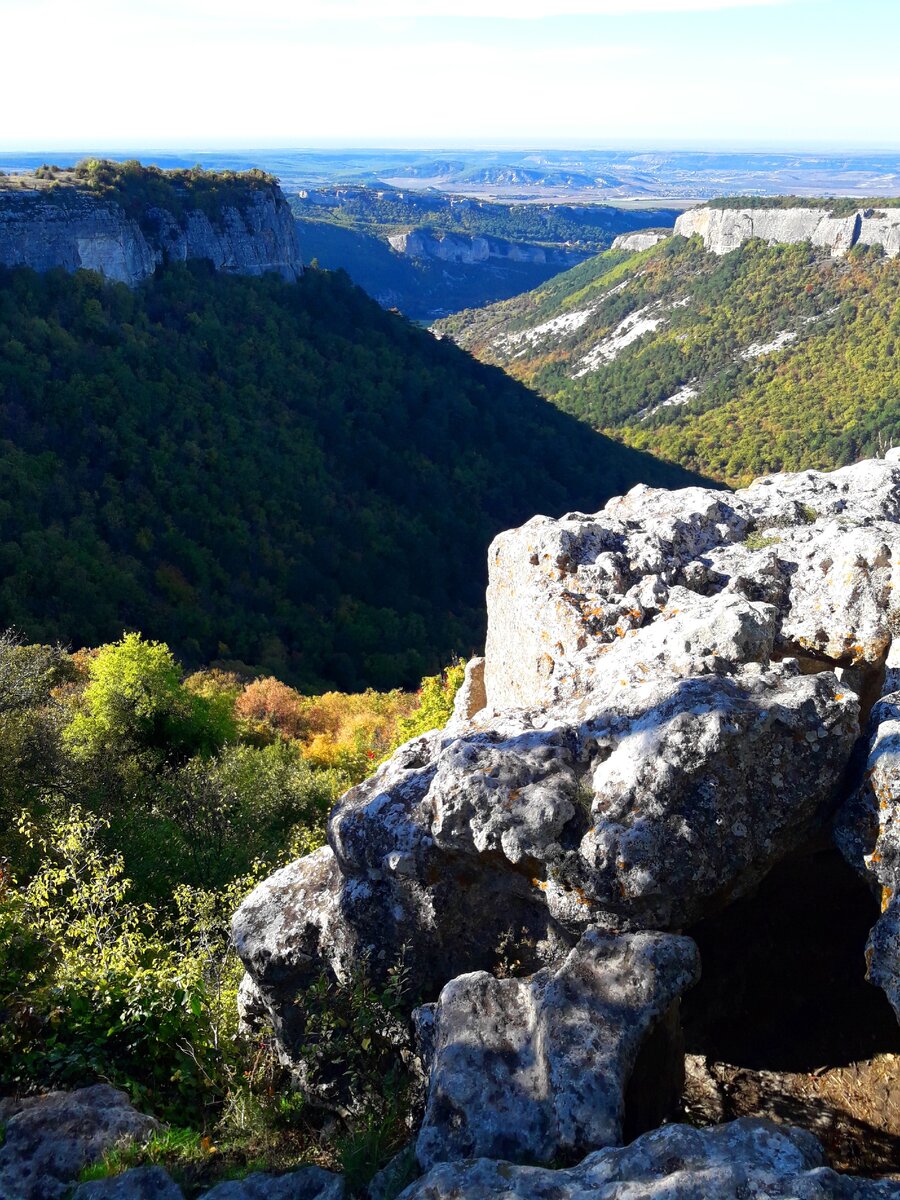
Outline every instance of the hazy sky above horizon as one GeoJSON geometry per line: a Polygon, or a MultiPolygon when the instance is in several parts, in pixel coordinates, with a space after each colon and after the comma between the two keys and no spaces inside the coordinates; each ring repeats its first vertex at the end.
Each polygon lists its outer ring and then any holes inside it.
{"type": "Polygon", "coordinates": [[[900,148],[900,72],[896,69],[900,0],[758,0],[329,0],[27,0],[0,0],[4,48],[0,87],[0,150],[313,146],[591,145],[865,147],[900,148]]]}

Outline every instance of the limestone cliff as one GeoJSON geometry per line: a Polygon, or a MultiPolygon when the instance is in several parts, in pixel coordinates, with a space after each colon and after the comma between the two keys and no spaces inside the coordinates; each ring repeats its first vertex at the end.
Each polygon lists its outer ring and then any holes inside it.
{"type": "Polygon", "coordinates": [[[545,264],[558,264],[560,271],[582,260],[583,254],[558,248],[529,243],[513,242],[492,236],[472,236],[419,229],[393,235],[388,240],[393,250],[407,257],[469,264],[482,263],[492,259],[510,262],[545,264]]]}
{"type": "Polygon", "coordinates": [[[651,248],[672,235],[672,229],[655,229],[653,230],[641,230],[617,235],[612,244],[612,250],[626,250],[632,253],[637,253],[651,248]]]}
{"type": "Polygon", "coordinates": [[[834,256],[843,254],[856,244],[869,245],[881,244],[889,258],[900,254],[900,208],[877,209],[865,208],[845,216],[833,216],[826,207],[730,208],[698,207],[685,212],[675,222],[675,233],[687,237],[699,233],[707,250],[719,255],[728,253],[754,237],[770,243],[809,242],[813,245],[828,248],[834,256]]]}
{"type": "Polygon", "coordinates": [[[291,281],[302,273],[302,261],[293,217],[279,188],[274,186],[256,189],[233,204],[226,200],[212,216],[199,207],[189,207],[179,213],[150,205],[134,216],[115,199],[74,187],[45,190],[0,190],[0,264],[7,266],[27,265],[41,272],[56,267],[71,271],[81,268],[99,271],[109,279],[133,285],[150,275],[163,262],[208,259],[218,271],[257,276],[272,271],[291,281]]]}

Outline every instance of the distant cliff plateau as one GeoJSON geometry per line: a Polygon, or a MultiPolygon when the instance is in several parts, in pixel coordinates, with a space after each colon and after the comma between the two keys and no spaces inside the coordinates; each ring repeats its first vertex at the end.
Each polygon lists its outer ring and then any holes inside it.
{"type": "Polygon", "coordinates": [[[428,320],[470,307],[476,307],[534,289],[556,274],[609,247],[616,235],[663,225],[669,234],[678,212],[673,209],[622,210],[607,205],[507,204],[446,195],[432,190],[414,191],[380,184],[371,186],[345,185],[303,190],[290,198],[307,258],[315,258],[321,267],[345,269],[352,279],[385,307],[396,307],[415,320],[428,320]]]}
{"type": "Polygon", "coordinates": [[[274,178],[259,171],[210,173],[201,169],[164,171],[135,162],[119,163],[95,159],[65,170],[44,165],[31,175],[0,178],[0,266],[28,266],[42,273],[53,268],[96,270],[110,280],[135,285],[164,263],[206,259],[219,272],[259,276],[273,271],[286,280],[297,280],[303,269],[298,237],[291,211],[274,178]]]}
{"type": "Polygon", "coordinates": [[[880,203],[856,207],[843,200],[808,201],[787,198],[767,204],[722,201],[689,210],[677,218],[674,232],[687,237],[698,233],[708,250],[717,255],[729,253],[754,237],[771,244],[809,242],[812,246],[825,248],[835,255],[842,255],[856,245],[870,246],[881,245],[887,257],[896,257],[900,252],[900,207],[880,203]]]}

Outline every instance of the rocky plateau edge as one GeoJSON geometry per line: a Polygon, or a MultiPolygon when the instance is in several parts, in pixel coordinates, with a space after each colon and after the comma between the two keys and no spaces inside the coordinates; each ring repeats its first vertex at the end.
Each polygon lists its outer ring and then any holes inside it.
{"type": "MultiPolygon", "coordinates": [[[[890,650],[900,614],[900,454],[838,470],[764,478],[734,495],[695,487],[671,493],[639,486],[595,513],[538,518],[497,538],[490,548],[486,658],[471,661],[449,726],[406,744],[370,779],[350,791],[331,813],[328,846],[280,871],[257,888],[236,915],[233,934],[248,972],[242,991],[245,1021],[272,1025],[284,1063],[294,1065],[305,1034],[295,999],[323,970],[343,978],[360,959],[384,973],[402,952],[429,1003],[415,1012],[428,1093],[415,1147],[422,1175],[409,1197],[640,1195],[613,1175],[592,1174],[592,1157],[567,1173],[527,1164],[575,1162],[589,1149],[610,1156],[641,1107],[639,1125],[650,1131],[663,1119],[680,1082],[678,999],[697,979],[701,963],[685,929],[753,890],[774,866],[829,838],[836,815],[839,846],[882,899],[883,911],[860,958],[896,1008],[900,964],[897,887],[896,671],[890,650]],[[516,945],[522,979],[498,978],[498,946],[516,945]],[[634,1083],[650,1056],[654,1065],[637,1101],[634,1083]]],[[[768,1195],[900,1194],[897,1186],[822,1175],[804,1134],[781,1130],[778,1155],[767,1157],[772,1131],[753,1122],[744,1131],[661,1129],[644,1137],[688,1141],[697,1151],[683,1195],[740,1196],[757,1169],[775,1180],[768,1195]],[[717,1156],[734,1152],[726,1168],[709,1176],[717,1156]]]]}

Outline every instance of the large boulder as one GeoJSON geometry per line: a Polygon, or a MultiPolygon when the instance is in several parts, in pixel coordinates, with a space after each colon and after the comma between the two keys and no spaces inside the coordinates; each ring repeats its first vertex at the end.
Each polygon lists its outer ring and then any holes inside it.
{"type": "MultiPolygon", "coordinates": [[[[580,1159],[588,1150],[622,1141],[626,1090],[640,1050],[655,1027],[662,1027],[683,991],[699,978],[699,954],[690,938],[648,932],[611,939],[589,931],[556,969],[545,969],[528,978],[496,978],[483,972],[461,976],[444,986],[434,1016],[434,1050],[425,1115],[417,1143],[417,1160],[426,1171],[437,1162],[479,1157],[538,1162],[580,1159]]],[[[679,1098],[683,1077],[683,1047],[677,1039],[656,1061],[656,1093],[662,1103],[655,1120],[664,1119],[666,1106],[679,1098]]]]}
{"type": "Polygon", "coordinates": [[[522,972],[558,965],[586,931],[679,930],[753,889],[774,865],[823,833],[844,793],[861,722],[882,690],[892,633],[898,622],[896,563],[900,562],[900,461],[869,461],[843,470],[770,477],[734,494],[697,487],[675,493],[638,487],[595,514],[536,519],[495,539],[490,552],[486,660],[473,662],[449,725],[404,745],[374,776],[347,793],[329,817],[328,847],[261,883],[235,916],[235,942],[249,974],[241,993],[247,1021],[271,1020],[287,1063],[305,1034],[295,999],[323,970],[341,979],[361,959],[382,976],[403,955],[422,1000],[435,1000],[447,980],[475,971],[496,972],[510,943],[522,972]]]}
{"type": "Polygon", "coordinates": [[[144,1166],[127,1170],[118,1175],[84,1183],[77,1187],[70,1200],[184,1200],[183,1192],[165,1170],[158,1166],[144,1166]]]}
{"type": "Polygon", "coordinates": [[[805,837],[812,821],[829,809],[858,730],[858,697],[830,672],[804,676],[793,662],[683,676],[648,674],[596,701],[593,695],[557,711],[513,710],[474,719],[451,735],[432,735],[407,745],[370,780],[349,792],[330,818],[330,847],[283,870],[259,886],[235,916],[235,941],[259,998],[279,1031],[297,1017],[292,1000],[327,965],[339,976],[363,954],[374,967],[390,967],[406,946],[408,963],[428,999],[453,975],[495,968],[501,943],[513,935],[523,947],[532,968],[558,961],[585,929],[679,928],[749,888],[805,837]]]}
{"type": "MultiPolygon", "coordinates": [[[[802,653],[838,665],[883,665],[898,612],[895,590],[900,532],[900,463],[878,459],[829,473],[811,472],[767,477],[734,494],[695,488],[672,492],[638,486],[594,515],[568,514],[559,520],[539,517],[496,538],[489,551],[488,632],[484,679],[488,708],[546,705],[604,683],[609,655],[632,659],[649,640],[668,658],[702,657],[705,636],[709,652],[733,662],[760,661],[768,649],[763,639],[722,623],[730,618],[709,601],[734,596],[775,608],[771,638],[777,655],[802,653]],[[681,645],[685,624],[693,647],[681,645]],[[635,646],[616,647],[623,639],[635,646]]],[[[755,622],[748,612],[741,620],[748,627],[765,619],[759,611],[755,622]]]]}
{"type": "Polygon", "coordinates": [[[0,1149],[0,1197],[4,1200],[55,1200],[66,1195],[82,1169],[117,1147],[146,1142],[159,1127],[158,1121],[134,1110],[126,1094],[103,1083],[71,1092],[53,1092],[16,1101],[0,1101],[0,1122],[5,1122],[5,1139],[0,1149]]]}
{"type": "Polygon", "coordinates": [[[203,1194],[200,1200],[344,1200],[346,1193],[345,1183],[342,1177],[315,1166],[311,1166],[279,1176],[256,1171],[242,1179],[222,1182],[203,1194]]]}
{"type": "Polygon", "coordinates": [[[839,1175],[824,1166],[824,1156],[816,1139],[806,1131],[761,1120],[743,1119],[705,1130],[674,1124],[646,1134],[624,1148],[599,1150],[574,1168],[555,1170],[482,1158],[464,1162],[439,1164],[403,1192],[399,1200],[651,1200],[745,1200],[763,1196],[777,1200],[898,1200],[900,1183],[882,1182],[839,1175]]]}

